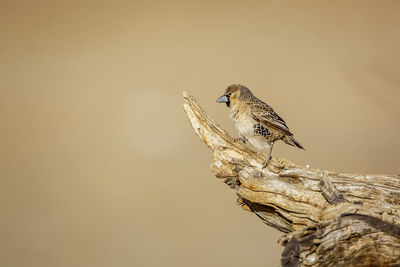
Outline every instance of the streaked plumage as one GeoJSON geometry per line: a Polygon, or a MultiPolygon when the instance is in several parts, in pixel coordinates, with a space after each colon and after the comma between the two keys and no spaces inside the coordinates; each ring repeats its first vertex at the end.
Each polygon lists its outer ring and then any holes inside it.
{"type": "Polygon", "coordinates": [[[302,145],[295,139],[283,119],[267,104],[260,100],[252,94],[250,90],[242,85],[236,84],[228,87],[225,91],[224,95],[217,99],[217,102],[222,103],[226,103],[230,110],[230,117],[234,124],[234,125],[242,139],[248,142],[259,150],[267,150],[269,154],[268,158],[263,167],[264,168],[268,165],[272,149],[275,141],[281,140],[290,145],[303,149],[302,145]]]}

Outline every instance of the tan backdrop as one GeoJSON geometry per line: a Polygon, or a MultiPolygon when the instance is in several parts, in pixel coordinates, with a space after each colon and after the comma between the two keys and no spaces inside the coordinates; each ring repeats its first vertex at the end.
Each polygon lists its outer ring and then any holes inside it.
{"type": "Polygon", "coordinates": [[[282,248],[275,243],[281,234],[265,226],[256,217],[234,205],[236,195],[208,171],[213,156],[193,133],[183,112],[181,91],[189,90],[216,121],[235,135],[226,107],[215,103],[216,99],[230,83],[242,83],[252,89],[256,95],[274,107],[307,150],[300,151],[281,143],[276,146],[273,154],[301,164],[343,172],[384,173],[399,173],[400,57],[400,1],[220,1],[158,1],[3,1],[0,5],[0,146],[0,266],[36,267],[169,266],[278,266],[282,248]]]}

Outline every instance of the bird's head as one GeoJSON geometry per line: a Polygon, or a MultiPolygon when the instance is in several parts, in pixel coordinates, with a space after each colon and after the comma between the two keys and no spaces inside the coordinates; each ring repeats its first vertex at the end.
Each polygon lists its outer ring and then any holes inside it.
{"type": "Polygon", "coordinates": [[[241,97],[241,93],[243,90],[243,88],[246,88],[248,90],[247,88],[239,84],[235,84],[227,87],[223,95],[218,98],[216,102],[219,103],[226,103],[227,106],[230,107],[231,102],[235,102],[236,101],[241,97]]]}

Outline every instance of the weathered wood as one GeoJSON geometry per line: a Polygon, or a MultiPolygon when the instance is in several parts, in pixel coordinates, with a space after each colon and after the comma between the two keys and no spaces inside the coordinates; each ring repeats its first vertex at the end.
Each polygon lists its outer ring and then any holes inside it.
{"type": "Polygon", "coordinates": [[[369,216],[353,214],[347,214],[330,221],[319,223],[312,227],[308,227],[288,234],[281,238],[280,243],[285,246],[281,261],[283,266],[298,266],[292,263],[299,261],[303,266],[399,266],[400,250],[400,228],[394,225],[369,216]]]}
{"type": "Polygon", "coordinates": [[[184,108],[194,130],[201,140],[213,151],[214,161],[211,165],[211,169],[215,176],[223,180],[235,190],[238,196],[238,201],[244,209],[254,212],[264,223],[287,234],[279,242],[286,247],[283,254],[282,265],[287,266],[343,266],[388,265],[400,265],[400,177],[396,175],[378,175],[343,174],[304,167],[283,159],[273,158],[266,169],[261,169],[265,156],[239,140],[234,139],[208,116],[191,95],[184,91],[184,108]]]}

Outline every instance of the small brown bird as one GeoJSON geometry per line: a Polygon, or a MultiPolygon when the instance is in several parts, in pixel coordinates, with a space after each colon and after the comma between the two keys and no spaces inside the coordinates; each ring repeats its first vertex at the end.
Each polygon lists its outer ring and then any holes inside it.
{"type": "Polygon", "coordinates": [[[222,96],[217,99],[217,103],[225,103],[230,109],[230,117],[243,142],[248,142],[259,150],[265,150],[269,152],[268,157],[262,168],[264,168],[268,165],[271,158],[271,154],[274,143],[278,140],[282,140],[288,144],[303,149],[302,145],[295,139],[283,119],[267,104],[255,97],[248,88],[239,84],[228,86],[227,88],[222,96]]]}

